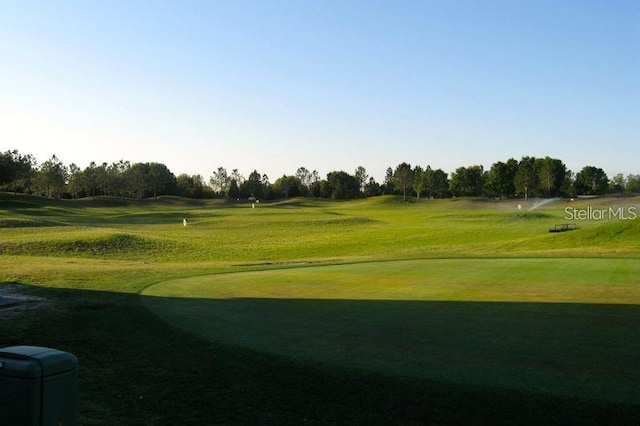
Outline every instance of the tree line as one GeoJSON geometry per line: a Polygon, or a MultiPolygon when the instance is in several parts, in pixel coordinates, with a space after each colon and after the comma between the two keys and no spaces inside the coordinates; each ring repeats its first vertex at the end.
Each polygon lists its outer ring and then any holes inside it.
{"type": "Polygon", "coordinates": [[[33,155],[12,150],[0,153],[0,190],[32,194],[56,198],[76,198],[106,196],[137,199],[169,195],[200,199],[207,198],[256,199],[272,200],[303,196],[331,199],[351,199],[389,194],[402,195],[404,199],[459,197],[466,196],[500,198],[559,197],[573,197],[579,195],[601,195],[609,193],[640,193],[640,175],[617,175],[610,179],[602,169],[594,166],[586,166],[574,174],[561,160],[549,157],[539,158],[526,156],[518,160],[512,158],[494,163],[488,171],[481,165],[462,166],[449,174],[441,170],[403,162],[386,170],[384,181],[379,183],[360,165],[352,174],[342,171],[331,171],[323,179],[317,171],[301,167],[292,175],[284,175],[271,182],[267,175],[254,170],[245,178],[236,168],[229,172],[222,166],[213,171],[207,183],[201,175],[180,174],[176,176],[162,163],[132,163],[122,160],[113,164],[91,162],[84,170],[73,163],[67,166],[54,155],[39,165],[33,155]]]}

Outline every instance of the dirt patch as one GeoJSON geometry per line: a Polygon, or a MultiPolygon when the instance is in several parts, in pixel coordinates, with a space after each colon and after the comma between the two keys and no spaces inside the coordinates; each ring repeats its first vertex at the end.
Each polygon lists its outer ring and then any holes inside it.
{"type": "Polygon", "coordinates": [[[25,287],[19,284],[8,284],[0,286],[0,319],[12,318],[24,312],[28,311],[39,310],[49,305],[49,302],[44,298],[26,294],[25,287]]]}

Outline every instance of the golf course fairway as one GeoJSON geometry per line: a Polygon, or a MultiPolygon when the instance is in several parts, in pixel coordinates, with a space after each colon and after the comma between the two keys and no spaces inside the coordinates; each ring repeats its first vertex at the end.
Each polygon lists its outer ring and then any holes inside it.
{"type": "Polygon", "coordinates": [[[491,258],[429,259],[325,265],[284,265],[279,269],[196,276],[159,282],[141,292],[144,305],[166,322],[212,341],[251,349],[310,365],[340,371],[358,370],[390,376],[420,378],[481,388],[507,389],[595,400],[640,404],[639,334],[637,327],[640,322],[640,263],[636,258],[491,258]]]}

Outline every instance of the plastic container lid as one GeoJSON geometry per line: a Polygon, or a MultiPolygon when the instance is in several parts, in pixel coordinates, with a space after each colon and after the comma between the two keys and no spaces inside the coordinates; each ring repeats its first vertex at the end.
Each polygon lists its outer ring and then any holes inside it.
{"type": "Polygon", "coordinates": [[[75,369],[77,365],[77,358],[71,354],[60,350],[43,347],[31,346],[13,346],[0,349],[0,377],[5,376],[11,377],[28,378],[48,377],[54,375],[70,371],[75,369]]]}

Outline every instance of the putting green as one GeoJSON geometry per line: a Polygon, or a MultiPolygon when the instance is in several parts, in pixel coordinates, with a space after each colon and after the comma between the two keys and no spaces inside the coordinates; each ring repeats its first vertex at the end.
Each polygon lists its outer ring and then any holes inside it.
{"type": "Polygon", "coordinates": [[[147,289],[141,294],[149,309],[168,322],[209,339],[282,356],[301,362],[339,369],[363,369],[391,375],[408,376],[466,384],[622,402],[640,403],[640,371],[637,367],[640,339],[637,327],[640,322],[640,262],[636,259],[595,259],[437,259],[304,267],[192,277],[162,282],[147,289]]]}

